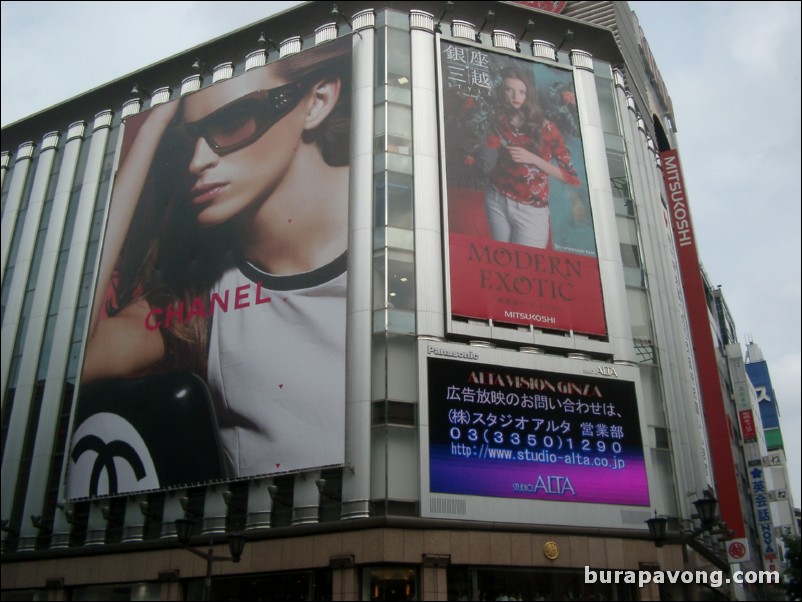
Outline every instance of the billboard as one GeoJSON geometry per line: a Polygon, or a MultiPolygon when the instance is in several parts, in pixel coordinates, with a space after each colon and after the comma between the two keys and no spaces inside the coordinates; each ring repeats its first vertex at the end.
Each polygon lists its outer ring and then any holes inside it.
{"type": "MultiPolygon", "coordinates": [[[[429,356],[427,360],[428,380],[428,402],[429,488],[431,492],[518,499],[642,506],[649,506],[649,492],[634,382],[586,375],[527,369],[469,361],[429,356]]],[[[464,357],[449,351],[448,356],[464,357]]]]}
{"type": "Polygon", "coordinates": [[[448,41],[442,41],[440,51],[448,248],[450,309],[452,315],[547,329],[598,335],[606,334],[599,269],[572,70],[448,41]]]}
{"type": "Polygon", "coordinates": [[[350,38],[341,38],[213,85],[127,119],[107,221],[73,427],[66,493],[72,499],[279,473],[344,463],[346,277],[352,64],[350,38]]]}
{"type": "Polygon", "coordinates": [[[538,9],[543,11],[557,13],[562,13],[565,7],[566,3],[565,1],[524,1],[522,0],[514,3],[533,8],[538,9]]]}
{"type": "Polygon", "coordinates": [[[764,468],[760,466],[750,466],[749,471],[749,480],[753,503],[759,536],[761,552],[763,559],[763,565],[768,571],[770,566],[777,558],[778,554],[771,511],[771,501],[766,482],[766,476],[764,468]]]}
{"type": "Polygon", "coordinates": [[[742,410],[739,410],[739,420],[743,442],[752,442],[757,440],[757,432],[753,414],[751,409],[746,409],[742,410]]]}
{"type": "MultiPolygon", "coordinates": [[[[674,150],[660,152],[671,224],[691,333],[692,345],[701,391],[707,433],[731,433],[731,425],[725,407],[715,347],[710,326],[709,310],[699,260],[689,205],[689,201],[678,152],[674,150]]],[[[739,481],[733,460],[729,437],[715,436],[709,438],[711,456],[722,517],[733,530],[736,539],[745,535],[743,515],[740,504],[739,481]]]]}
{"type": "Polygon", "coordinates": [[[755,361],[744,364],[748,376],[755,390],[759,407],[762,425],[764,429],[779,429],[779,424],[778,409],[771,379],[766,361],[755,361]]]}

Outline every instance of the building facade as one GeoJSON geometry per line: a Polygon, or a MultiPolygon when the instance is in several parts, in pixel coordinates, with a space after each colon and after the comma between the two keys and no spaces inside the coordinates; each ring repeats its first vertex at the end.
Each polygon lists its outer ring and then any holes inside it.
{"type": "Polygon", "coordinates": [[[755,462],[750,463],[750,472],[754,479],[763,476],[766,483],[765,490],[753,492],[753,501],[758,522],[767,526],[770,517],[775,544],[779,551],[777,558],[766,558],[765,547],[772,544],[766,527],[761,527],[760,536],[765,564],[770,567],[780,565],[785,553],[785,538],[799,536],[799,524],[795,517],[795,503],[789,484],[786,455],[779,423],[779,410],[767,363],[758,344],[750,340],[746,347],[745,369],[749,382],[755,391],[753,409],[755,416],[760,416],[759,438],[766,453],[761,458],[760,466],[755,462]]]}
{"type": "MultiPolygon", "coordinates": [[[[688,585],[609,583],[588,578],[588,570],[696,570],[714,595],[729,595],[710,569],[728,568],[715,543],[695,538],[694,502],[720,490],[722,460],[711,451],[681,272],[682,230],[663,163],[674,149],[672,106],[638,25],[625,3],[385,3],[303,4],[4,128],[2,164],[2,585],[4,599],[178,599],[281,596],[302,599],[654,599],[689,596],[688,585]],[[656,548],[644,521],[655,515],[670,517],[668,542],[656,548]],[[207,550],[199,560],[178,543],[178,528],[185,519],[193,521],[192,544],[207,550]],[[237,564],[221,558],[234,533],[248,541],[237,564]]],[[[740,504],[725,503],[721,512],[729,527],[746,533],[740,504]]]]}

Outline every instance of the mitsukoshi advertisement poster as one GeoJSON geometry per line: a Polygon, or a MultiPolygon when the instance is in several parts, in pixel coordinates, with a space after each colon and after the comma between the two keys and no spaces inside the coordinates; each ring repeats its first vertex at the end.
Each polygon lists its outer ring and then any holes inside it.
{"type": "Polygon", "coordinates": [[[648,484],[634,381],[516,368],[434,357],[428,357],[429,490],[436,493],[637,506],[649,506],[648,484]]]}
{"type": "Polygon", "coordinates": [[[595,240],[572,70],[446,41],[441,42],[441,78],[443,111],[451,316],[486,319],[497,322],[604,336],[606,329],[595,240]]]}
{"type": "Polygon", "coordinates": [[[109,211],[73,424],[67,479],[67,497],[74,499],[289,472],[344,463],[345,341],[351,102],[351,38],[343,38],[246,72],[127,118],[109,211]]]}

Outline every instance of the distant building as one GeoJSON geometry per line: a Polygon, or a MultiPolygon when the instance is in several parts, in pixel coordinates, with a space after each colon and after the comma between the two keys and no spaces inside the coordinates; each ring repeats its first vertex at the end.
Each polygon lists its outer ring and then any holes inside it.
{"type": "MultiPolygon", "coordinates": [[[[746,347],[746,357],[745,370],[754,389],[759,412],[762,437],[765,441],[766,453],[762,459],[762,469],[766,476],[767,487],[766,496],[769,502],[768,507],[771,513],[773,532],[779,547],[784,550],[783,538],[787,536],[799,535],[800,531],[788,474],[788,468],[779,421],[779,411],[767,363],[758,344],[750,340],[746,347]]],[[[772,563],[779,565],[781,558],[772,563]]]]}

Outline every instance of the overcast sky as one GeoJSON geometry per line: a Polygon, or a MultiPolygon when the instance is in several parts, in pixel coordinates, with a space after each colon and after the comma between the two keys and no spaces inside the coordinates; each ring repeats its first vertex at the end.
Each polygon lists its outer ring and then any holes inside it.
{"type": "MultiPolygon", "coordinates": [[[[778,400],[796,507],[802,504],[800,485],[800,329],[800,2],[632,2],[672,98],[678,127],[679,147],[701,260],[714,285],[720,285],[735,320],[742,346],[750,339],[759,344],[767,360],[778,400]]],[[[296,2],[229,2],[225,4],[205,2],[2,2],[2,125],[7,124],[193,46],[263,18],[296,2]]]]}

